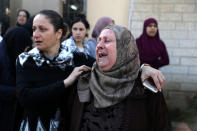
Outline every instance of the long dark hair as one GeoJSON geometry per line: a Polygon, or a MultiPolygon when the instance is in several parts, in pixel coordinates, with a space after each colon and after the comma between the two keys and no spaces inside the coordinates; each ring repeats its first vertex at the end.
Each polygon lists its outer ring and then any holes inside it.
{"type": "MultiPolygon", "coordinates": [[[[26,10],[24,9],[20,9],[19,11],[18,9],[17,16],[18,17],[20,12],[25,12],[27,20],[27,22],[30,17],[30,13],[26,10]]],[[[17,22],[16,25],[18,26],[22,26],[17,22]]]]}
{"type": "MultiPolygon", "coordinates": [[[[72,30],[73,25],[78,22],[82,22],[87,30],[91,29],[90,28],[89,22],[87,20],[85,15],[82,15],[78,16],[74,18],[73,19],[70,26],[72,30]]],[[[86,34],[86,37],[88,37],[88,34],[86,34]]],[[[71,30],[71,34],[72,36],[72,32],[71,30]]]]}

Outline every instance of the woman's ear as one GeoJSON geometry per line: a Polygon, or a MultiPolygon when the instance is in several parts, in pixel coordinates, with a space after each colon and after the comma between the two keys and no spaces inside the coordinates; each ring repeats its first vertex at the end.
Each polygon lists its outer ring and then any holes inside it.
{"type": "Polygon", "coordinates": [[[62,29],[58,29],[58,31],[56,33],[57,39],[60,40],[61,40],[63,34],[63,30],[62,29]]]}

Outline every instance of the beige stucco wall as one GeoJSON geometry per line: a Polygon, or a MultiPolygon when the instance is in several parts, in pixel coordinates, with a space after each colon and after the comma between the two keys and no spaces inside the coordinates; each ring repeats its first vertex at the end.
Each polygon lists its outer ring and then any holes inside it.
{"type": "Polygon", "coordinates": [[[29,11],[33,14],[34,14],[43,9],[49,9],[54,10],[58,12],[60,12],[59,5],[61,1],[62,0],[39,0],[35,2],[36,1],[28,0],[22,0],[23,5],[21,6],[24,8],[29,10],[27,11],[29,11]]]}
{"type": "Polygon", "coordinates": [[[90,28],[91,28],[89,32],[90,35],[88,36],[91,36],[92,29],[93,29],[96,22],[100,17],[104,16],[108,16],[114,19],[116,24],[126,26],[124,27],[128,27],[128,18],[129,12],[130,0],[87,0],[87,18],[90,24],[90,28]]]}

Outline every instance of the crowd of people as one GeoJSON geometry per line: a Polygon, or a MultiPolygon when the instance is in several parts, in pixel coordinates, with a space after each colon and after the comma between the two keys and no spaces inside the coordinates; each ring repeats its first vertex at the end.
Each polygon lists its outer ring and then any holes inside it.
{"type": "Polygon", "coordinates": [[[158,68],[169,63],[169,59],[167,53],[164,43],[160,40],[159,35],[157,21],[152,18],[144,22],[144,31],[140,38],[136,41],[129,30],[124,27],[115,24],[115,21],[109,17],[101,17],[97,22],[93,30],[91,39],[86,41],[90,27],[85,15],[76,16],[69,24],[64,22],[63,18],[56,12],[52,10],[43,10],[31,17],[27,10],[18,10],[16,26],[9,28],[3,37],[0,45],[0,130],[8,131],[23,130],[27,129],[31,131],[38,130],[49,131],[53,130],[84,131],[127,131],[125,130],[156,131],[160,130],[167,131],[171,129],[170,121],[168,117],[168,110],[161,90],[165,82],[164,76],[158,68]],[[147,78],[151,78],[160,92],[155,94],[143,87],[142,82],[147,78]],[[152,54],[144,50],[151,47],[152,54]],[[151,62],[145,59],[143,58],[151,59],[151,62]],[[156,54],[156,58],[152,58],[156,54]],[[53,124],[54,120],[56,124],[53,124]]]}

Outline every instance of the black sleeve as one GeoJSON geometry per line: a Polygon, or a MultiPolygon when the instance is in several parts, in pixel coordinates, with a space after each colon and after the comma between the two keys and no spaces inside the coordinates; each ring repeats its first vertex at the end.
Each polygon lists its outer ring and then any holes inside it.
{"type": "MultiPolygon", "coordinates": [[[[55,82],[44,86],[38,87],[34,87],[35,83],[32,83],[31,78],[30,79],[31,75],[29,71],[28,73],[28,69],[24,69],[21,65],[17,59],[16,72],[16,87],[19,95],[19,100],[21,103],[25,108],[36,109],[45,107],[50,106],[58,105],[58,103],[62,102],[62,98],[65,94],[67,91],[67,90],[64,86],[64,84],[62,80],[58,81],[55,82]]],[[[50,83],[50,81],[48,82],[50,83]]]]}

